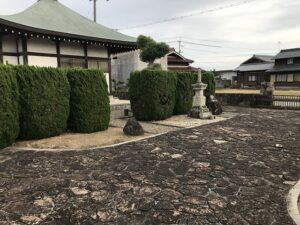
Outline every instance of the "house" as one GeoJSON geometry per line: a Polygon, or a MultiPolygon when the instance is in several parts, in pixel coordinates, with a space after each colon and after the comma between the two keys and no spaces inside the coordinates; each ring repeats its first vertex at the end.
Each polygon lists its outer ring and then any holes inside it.
{"type": "Polygon", "coordinates": [[[137,49],[136,38],[131,37],[120,33],[96,23],[84,17],[61,4],[56,0],[40,0],[24,11],[20,13],[12,15],[0,16],[0,63],[4,63],[16,65],[27,65],[57,67],[72,67],[101,69],[106,73],[109,86],[111,87],[111,78],[110,74],[111,68],[110,64],[111,55],[117,53],[137,49]]]}
{"type": "Polygon", "coordinates": [[[228,87],[229,87],[235,84],[237,80],[237,72],[234,70],[218,70],[220,71],[216,71],[216,76],[218,77],[217,82],[217,87],[221,88],[228,87]]]}
{"type": "Polygon", "coordinates": [[[267,71],[274,67],[274,61],[273,56],[263,55],[253,55],[251,58],[244,62],[236,69],[237,75],[237,82],[239,87],[244,88],[256,88],[260,87],[261,83],[264,82],[270,82],[270,74],[265,72],[267,71]]]}
{"type": "MultiPolygon", "coordinates": [[[[112,55],[111,67],[112,69],[111,73],[112,75],[112,79],[116,81],[120,81],[126,83],[130,77],[131,72],[137,70],[142,70],[147,68],[148,64],[140,60],[140,54],[141,50],[137,49],[139,50],[135,50],[116,54],[112,55]]],[[[159,64],[163,70],[167,70],[168,68],[167,56],[155,60],[155,64],[159,64]]]]}
{"type": "Polygon", "coordinates": [[[295,48],[297,49],[289,49],[283,50],[274,57],[275,61],[275,65],[267,71],[271,78],[270,77],[271,82],[274,82],[275,87],[283,87],[296,88],[300,88],[300,48],[295,48]]]}
{"type": "Polygon", "coordinates": [[[198,72],[198,68],[192,67],[190,64],[194,63],[194,61],[190,59],[185,58],[184,56],[172,49],[168,55],[167,54],[168,65],[168,69],[169,71],[182,72],[198,72]]]}

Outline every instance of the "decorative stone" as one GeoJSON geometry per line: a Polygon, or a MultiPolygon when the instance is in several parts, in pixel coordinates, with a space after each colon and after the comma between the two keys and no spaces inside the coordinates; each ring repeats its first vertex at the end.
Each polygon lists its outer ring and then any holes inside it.
{"type": "Polygon", "coordinates": [[[138,121],[134,118],[130,118],[127,122],[123,130],[123,131],[126,135],[135,136],[139,136],[144,135],[144,130],[143,128],[138,121]]]}

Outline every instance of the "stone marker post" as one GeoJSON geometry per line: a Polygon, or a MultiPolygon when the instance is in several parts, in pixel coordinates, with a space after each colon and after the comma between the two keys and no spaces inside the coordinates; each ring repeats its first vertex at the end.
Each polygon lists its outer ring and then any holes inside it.
{"type": "Polygon", "coordinates": [[[189,116],[193,118],[207,119],[211,119],[212,117],[212,115],[206,105],[206,98],[204,94],[205,89],[206,91],[207,85],[207,84],[202,83],[202,75],[200,67],[198,70],[198,79],[197,83],[193,85],[193,90],[195,91],[195,95],[193,99],[193,103],[192,108],[190,111],[189,116]]]}

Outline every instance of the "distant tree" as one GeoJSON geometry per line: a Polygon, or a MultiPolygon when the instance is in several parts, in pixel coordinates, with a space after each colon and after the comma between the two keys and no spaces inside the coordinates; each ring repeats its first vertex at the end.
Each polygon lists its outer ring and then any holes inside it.
{"type": "Polygon", "coordinates": [[[148,67],[153,68],[155,60],[160,58],[164,56],[169,52],[170,48],[166,43],[158,43],[151,38],[143,35],[140,35],[138,38],[137,44],[139,49],[141,50],[140,59],[144,62],[148,63],[148,67]]]}

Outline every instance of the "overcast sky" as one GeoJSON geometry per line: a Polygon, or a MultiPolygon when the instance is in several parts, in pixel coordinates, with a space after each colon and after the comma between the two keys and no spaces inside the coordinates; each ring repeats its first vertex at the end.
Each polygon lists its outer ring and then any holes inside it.
{"type": "MultiPolygon", "coordinates": [[[[126,34],[136,36],[140,34],[149,35],[159,41],[164,41],[178,50],[178,39],[183,40],[182,47],[183,55],[195,61],[194,66],[199,66],[205,69],[234,69],[241,63],[254,54],[264,54],[273,55],[277,53],[279,49],[279,40],[281,43],[281,48],[293,48],[300,47],[300,0],[257,0],[249,3],[212,12],[201,14],[201,12],[244,1],[242,0],[111,0],[108,2],[105,0],[98,0],[98,22],[111,28],[126,28],[150,23],[174,17],[183,16],[190,14],[197,14],[193,16],[174,21],[130,29],[121,29],[120,31],[126,34]]],[[[0,14],[12,14],[23,10],[37,1],[35,0],[0,0],[0,14]]],[[[93,15],[92,3],[88,0],[58,0],[63,4],[71,8],[81,14],[92,19],[93,15]]]]}

